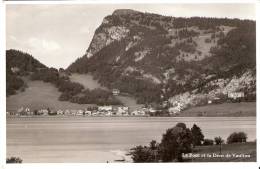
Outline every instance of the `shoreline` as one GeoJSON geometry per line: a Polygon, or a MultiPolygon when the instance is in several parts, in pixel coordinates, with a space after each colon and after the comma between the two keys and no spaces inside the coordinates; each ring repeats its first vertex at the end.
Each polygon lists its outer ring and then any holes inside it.
{"type": "Polygon", "coordinates": [[[176,116],[74,116],[60,115],[56,115],[54,116],[6,116],[6,119],[21,118],[101,118],[99,117],[108,118],[112,118],[110,117],[117,118],[123,118],[121,117],[128,118],[140,117],[143,118],[160,118],[164,117],[171,118],[182,118],[191,117],[202,118],[209,117],[207,118],[214,117],[238,117],[256,117],[255,115],[243,116],[228,116],[230,115],[222,116],[191,116],[180,116],[182,115],[176,116]]]}

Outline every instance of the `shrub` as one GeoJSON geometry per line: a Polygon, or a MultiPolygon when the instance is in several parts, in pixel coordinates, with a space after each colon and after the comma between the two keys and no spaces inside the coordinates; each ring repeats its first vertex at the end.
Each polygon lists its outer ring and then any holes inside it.
{"type": "Polygon", "coordinates": [[[246,142],[247,138],[247,134],[243,132],[235,132],[231,134],[230,135],[227,139],[227,143],[229,144],[236,143],[241,143],[246,142]]]}
{"type": "Polygon", "coordinates": [[[11,157],[6,159],[6,163],[22,163],[23,160],[19,157],[11,157]]]}
{"type": "Polygon", "coordinates": [[[208,146],[209,145],[213,145],[214,143],[215,142],[211,139],[204,139],[203,145],[208,146]]]}
{"type": "Polygon", "coordinates": [[[139,145],[134,148],[132,148],[130,154],[132,158],[135,163],[154,162],[157,162],[158,160],[158,158],[156,158],[157,151],[152,150],[150,147],[143,146],[139,145]]]}

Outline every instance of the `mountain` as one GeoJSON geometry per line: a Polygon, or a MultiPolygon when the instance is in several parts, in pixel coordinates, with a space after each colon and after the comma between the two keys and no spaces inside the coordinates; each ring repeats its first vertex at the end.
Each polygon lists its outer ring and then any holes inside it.
{"type": "Polygon", "coordinates": [[[156,104],[168,103],[169,110],[174,111],[184,109],[191,106],[202,105],[215,98],[227,99],[228,93],[241,91],[245,93],[245,100],[254,100],[256,89],[256,38],[255,21],[223,18],[216,18],[194,17],[190,18],[172,17],[148,13],[144,13],[127,9],[116,10],[113,14],[104,18],[102,24],[97,28],[85,55],[79,58],[67,68],[67,71],[81,73],[91,73],[103,85],[111,89],[116,88],[120,89],[122,92],[130,94],[136,97],[139,103],[156,104]]]}

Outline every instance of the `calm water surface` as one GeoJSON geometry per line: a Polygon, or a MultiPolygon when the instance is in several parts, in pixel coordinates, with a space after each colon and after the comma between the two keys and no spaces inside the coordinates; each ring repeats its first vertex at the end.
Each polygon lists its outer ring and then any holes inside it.
{"type": "Polygon", "coordinates": [[[125,152],[136,145],[147,145],[152,139],[160,141],[162,135],[166,129],[174,126],[179,122],[185,122],[189,128],[195,123],[200,127],[206,138],[212,138],[219,136],[226,139],[231,132],[238,131],[245,131],[248,135],[248,140],[252,141],[256,139],[256,121],[255,117],[57,117],[39,117],[35,118],[7,118],[7,156],[19,156],[26,162],[101,162],[112,161],[116,159],[121,159],[125,152]]]}

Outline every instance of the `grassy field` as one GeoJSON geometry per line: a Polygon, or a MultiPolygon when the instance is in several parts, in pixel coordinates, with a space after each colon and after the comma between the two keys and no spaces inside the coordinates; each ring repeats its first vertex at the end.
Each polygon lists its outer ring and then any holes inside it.
{"type": "Polygon", "coordinates": [[[193,150],[193,154],[198,154],[203,155],[204,153],[207,157],[195,157],[190,161],[197,162],[256,162],[256,142],[249,142],[247,143],[241,143],[227,144],[223,144],[221,150],[222,150],[220,155],[220,147],[219,145],[207,146],[202,146],[196,147],[194,151],[193,150]],[[212,155],[211,156],[211,157],[208,156],[212,155]]]}
{"type": "Polygon", "coordinates": [[[81,74],[73,73],[72,75],[71,73],[70,79],[72,82],[76,82],[82,84],[84,87],[89,89],[92,90],[96,88],[100,88],[105,89],[107,88],[101,86],[96,79],[95,81],[92,76],[88,74],[81,74]]]}
{"type": "Polygon", "coordinates": [[[16,112],[18,108],[23,107],[29,107],[31,110],[44,108],[48,108],[48,107],[53,110],[62,109],[62,110],[69,109],[83,109],[91,105],[84,104],[80,105],[80,104],[71,103],[66,101],[59,101],[58,99],[61,93],[60,93],[56,87],[49,83],[45,83],[41,81],[27,81],[28,88],[23,92],[7,97],[6,103],[7,105],[7,111],[12,111],[16,112]]]}
{"type": "MultiPolygon", "coordinates": [[[[79,83],[83,85],[84,87],[89,89],[92,90],[96,88],[101,88],[107,90],[108,90],[107,88],[103,87],[99,84],[97,80],[94,80],[92,76],[89,74],[81,74],[73,73],[72,75],[71,73],[70,79],[71,81],[79,83]]],[[[130,111],[135,111],[133,110],[139,109],[144,106],[141,104],[137,104],[135,98],[130,96],[126,96],[120,95],[118,96],[114,96],[119,100],[126,106],[128,106],[130,111]]]]}
{"type": "Polygon", "coordinates": [[[209,117],[218,116],[256,116],[256,103],[254,102],[242,102],[240,103],[231,103],[215,104],[203,106],[195,107],[193,107],[182,112],[181,115],[182,116],[205,116],[209,117]]]}

